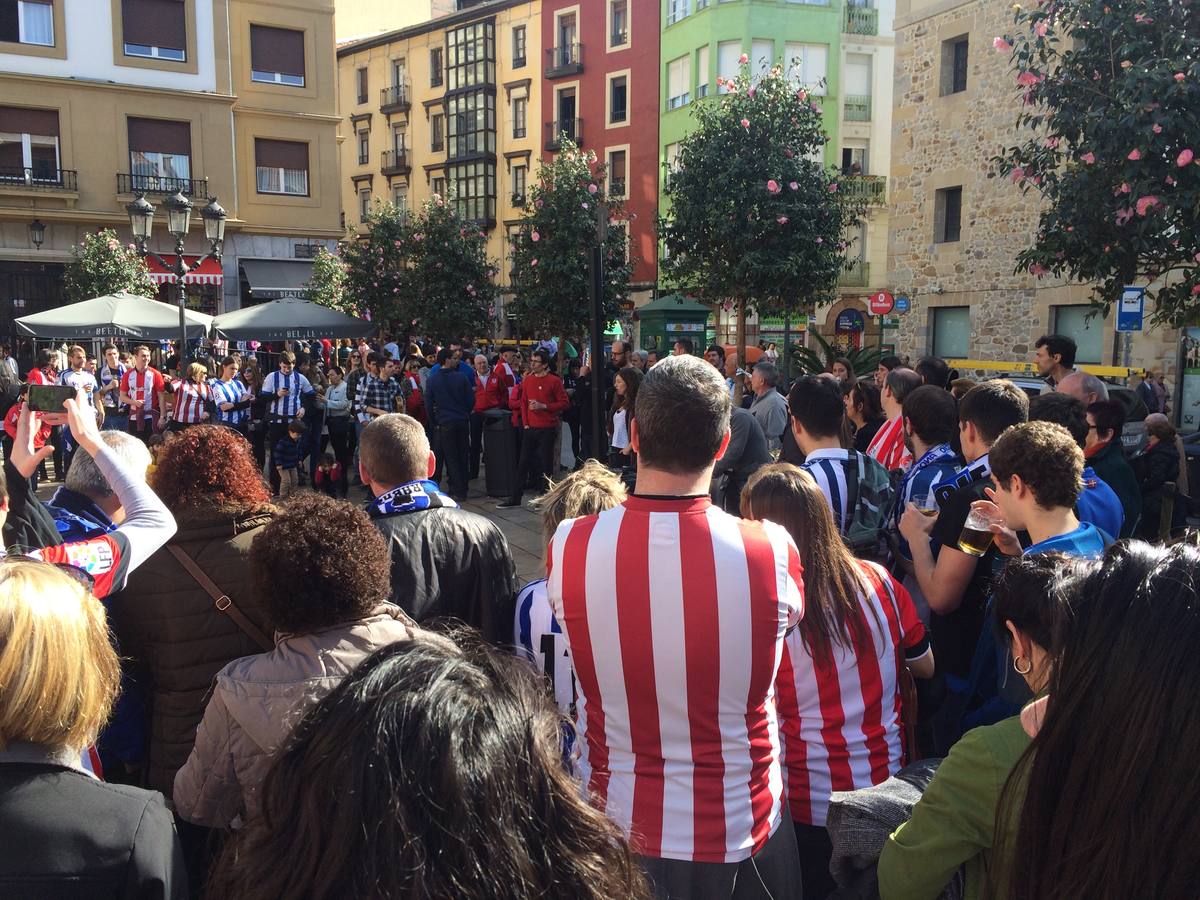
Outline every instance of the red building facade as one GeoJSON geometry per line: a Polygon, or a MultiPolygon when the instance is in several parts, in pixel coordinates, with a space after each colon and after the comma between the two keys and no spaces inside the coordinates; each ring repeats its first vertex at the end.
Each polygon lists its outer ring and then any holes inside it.
{"type": "Polygon", "coordinates": [[[623,184],[628,221],[629,249],[637,260],[631,283],[631,296],[639,305],[649,300],[657,278],[657,243],[653,226],[658,203],[660,3],[649,0],[542,0],[542,98],[544,158],[550,159],[557,148],[557,136],[563,133],[607,163],[612,190],[623,184]]]}

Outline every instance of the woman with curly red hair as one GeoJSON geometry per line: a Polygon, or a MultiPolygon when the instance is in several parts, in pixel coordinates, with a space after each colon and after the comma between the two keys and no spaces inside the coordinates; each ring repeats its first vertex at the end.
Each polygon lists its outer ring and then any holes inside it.
{"type": "Polygon", "coordinates": [[[109,613],[123,657],[130,658],[137,685],[148,687],[150,732],[143,782],[170,798],[175,774],[188,758],[214,676],[233,659],[262,651],[276,624],[250,589],[249,549],[254,536],[277,514],[246,439],[226,426],[196,425],[172,436],[162,447],[150,483],[178,522],[178,533],[130,577],[127,588],[109,602],[109,613]],[[202,584],[191,572],[193,564],[209,584],[202,584]]]}

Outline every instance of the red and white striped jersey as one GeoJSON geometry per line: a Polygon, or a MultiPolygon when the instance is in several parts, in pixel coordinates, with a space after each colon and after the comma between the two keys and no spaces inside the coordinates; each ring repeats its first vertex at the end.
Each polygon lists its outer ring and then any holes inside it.
{"type": "Polygon", "coordinates": [[[868,629],[853,649],[833,644],[829,660],[818,665],[805,646],[799,628],[788,635],[777,682],[778,710],[782,725],[787,793],[792,819],[807,824],[825,826],[831,791],[847,791],[879,784],[901,767],[899,670],[905,658],[919,658],[929,651],[924,629],[908,592],[880,565],[859,561],[863,585],[857,613],[868,629]]]}
{"type": "Polygon", "coordinates": [[[174,400],[172,412],[172,419],[176,422],[183,424],[195,424],[205,421],[201,415],[205,410],[205,404],[212,401],[213,397],[211,387],[206,383],[197,384],[196,382],[174,380],[174,400]]]}
{"type": "Polygon", "coordinates": [[[884,423],[869,444],[867,453],[890,471],[908,467],[912,462],[912,455],[904,444],[903,416],[897,416],[884,423]]]}
{"type": "Polygon", "coordinates": [[[785,530],[771,523],[740,520],[712,506],[708,498],[656,499],[633,497],[614,509],[562,523],[551,542],[548,595],[569,647],[577,680],[578,770],[592,802],[626,831],[636,852],[649,857],[720,863],[744,860],[762,847],[782,820],[783,788],[774,686],[785,634],[804,615],[800,557],[785,530]]]}
{"type": "Polygon", "coordinates": [[[159,407],[159,395],[165,388],[163,377],[154,367],[147,366],[143,373],[134,368],[129,368],[122,377],[120,391],[128,396],[134,401],[143,403],[143,416],[149,418],[159,407]]]}

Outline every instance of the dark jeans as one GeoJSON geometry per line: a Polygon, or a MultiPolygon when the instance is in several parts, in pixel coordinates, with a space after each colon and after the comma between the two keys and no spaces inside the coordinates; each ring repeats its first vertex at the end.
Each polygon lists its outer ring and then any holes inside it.
{"type": "Polygon", "coordinates": [[[545,489],[545,477],[554,475],[554,461],[553,457],[557,428],[526,428],[519,431],[521,438],[520,453],[512,500],[520,503],[521,496],[528,479],[533,475],[538,490],[545,489]]]}
{"type": "Polygon", "coordinates": [[[274,457],[274,450],[280,440],[288,436],[288,420],[281,419],[269,422],[266,426],[266,449],[269,465],[269,480],[273,493],[278,493],[280,488],[280,477],[274,457]]]}
{"type": "Polygon", "coordinates": [[[348,417],[332,417],[327,417],[327,423],[329,431],[329,442],[335,458],[342,468],[342,478],[339,486],[340,496],[345,497],[348,484],[353,451],[351,445],[353,431],[348,417]]]}
{"type": "Polygon", "coordinates": [[[128,433],[138,438],[144,443],[148,442],[149,438],[156,433],[155,424],[156,420],[153,418],[130,416],[128,420],[126,429],[128,433]]]}
{"type": "Polygon", "coordinates": [[[480,413],[472,412],[470,416],[470,444],[469,479],[474,480],[479,477],[480,461],[483,451],[483,438],[484,416],[480,413]]]}
{"type": "Polygon", "coordinates": [[[826,827],[793,822],[803,879],[804,896],[805,900],[823,900],[836,890],[837,885],[830,872],[830,864],[832,852],[831,840],[826,827]]]}
{"type": "Polygon", "coordinates": [[[469,423],[465,421],[456,421],[437,426],[439,453],[442,459],[449,484],[449,492],[455,499],[462,499],[467,496],[468,488],[469,423]]]}
{"type": "Polygon", "coordinates": [[[636,857],[650,880],[653,895],[660,900],[779,900],[798,897],[801,892],[802,878],[793,829],[789,825],[785,809],[785,818],[763,847],[752,857],[737,863],[706,863],[636,857]]]}

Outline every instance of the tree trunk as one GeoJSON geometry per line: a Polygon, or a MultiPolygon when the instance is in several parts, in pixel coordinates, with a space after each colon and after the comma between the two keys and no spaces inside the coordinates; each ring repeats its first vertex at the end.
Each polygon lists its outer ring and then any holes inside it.
{"type": "Polygon", "coordinates": [[[746,339],[746,303],[745,299],[738,299],[737,306],[736,337],[735,348],[737,363],[735,367],[734,378],[733,405],[737,406],[741,405],[744,389],[744,378],[737,377],[737,368],[746,369],[747,363],[745,357],[746,339]]]}

